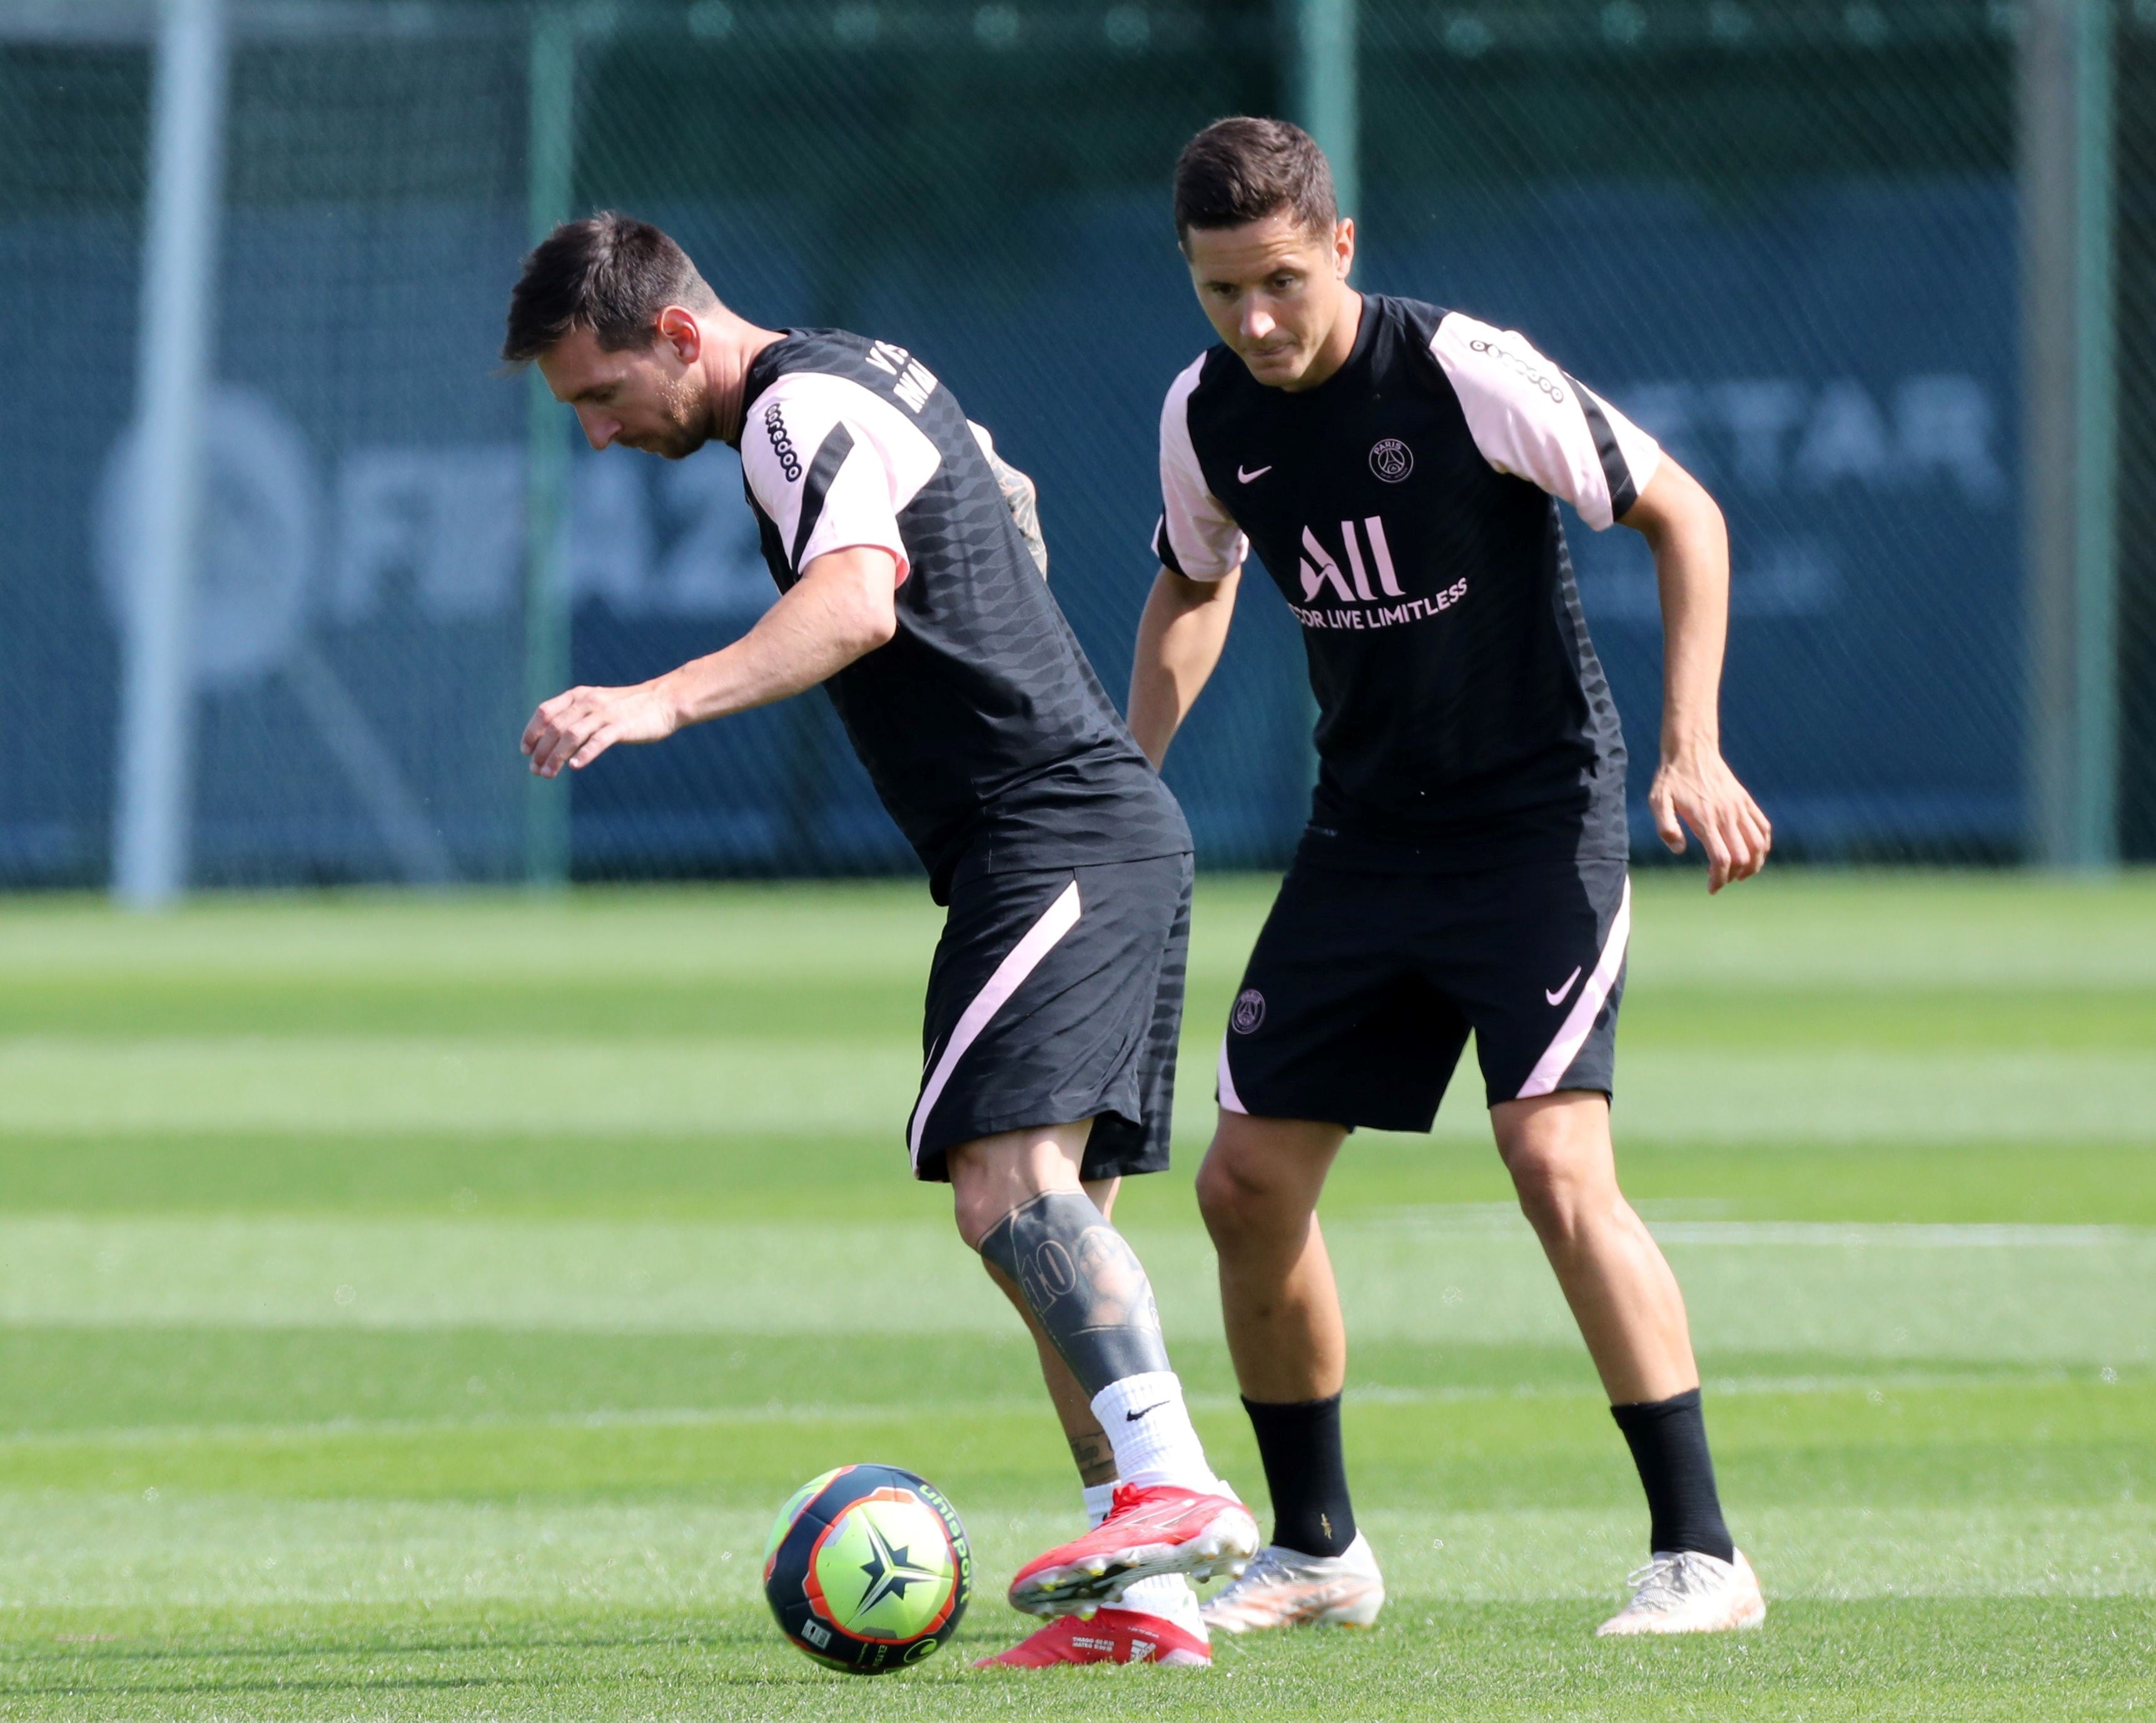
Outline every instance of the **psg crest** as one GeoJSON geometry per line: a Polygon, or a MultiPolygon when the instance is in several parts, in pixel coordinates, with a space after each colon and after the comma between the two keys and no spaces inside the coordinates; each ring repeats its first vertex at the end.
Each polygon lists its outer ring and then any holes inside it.
{"type": "Polygon", "coordinates": [[[1404,441],[1395,438],[1386,438],[1374,444],[1369,454],[1369,465],[1376,476],[1388,483],[1397,483],[1405,479],[1412,471],[1414,461],[1412,451],[1404,441]]]}
{"type": "Polygon", "coordinates": [[[1255,1031],[1263,1021],[1266,1005],[1262,994],[1255,989],[1246,989],[1236,999],[1231,1014],[1231,1026],[1236,1032],[1247,1035],[1255,1031]]]}

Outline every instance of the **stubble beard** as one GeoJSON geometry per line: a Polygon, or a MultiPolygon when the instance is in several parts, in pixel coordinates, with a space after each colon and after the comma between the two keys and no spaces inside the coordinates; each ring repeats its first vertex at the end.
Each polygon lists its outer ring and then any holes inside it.
{"type": "Polygon", "coordinates": [[[663,413],[671,429],[655,450],[665,458],[679,460],[697,451],[716,435],[716,414],[700,379],[687,376],[660,384],[663,413]]]}

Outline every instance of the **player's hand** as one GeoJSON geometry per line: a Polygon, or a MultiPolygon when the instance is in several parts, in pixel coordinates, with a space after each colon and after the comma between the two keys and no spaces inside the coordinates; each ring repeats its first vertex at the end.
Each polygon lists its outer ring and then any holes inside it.
{"type": "Polygon", "coordinates": [[[1664,757],[1650,789],[1648,801],[1661,841],[1674,853],[1681,854],[1686,846],[1686,827],[1698,836],[1709,858],[1709,893],[1718,892],[1725,884],[1752,877],[1763,866],[1773,843],[1770,822],[1717,751],[1711,748],[1664,757]]]}
{"type": "Polygon", "coordinates": [[[616,743],[637,743],[665,740],[680,727],[679,714],[654,682],[625,687],[575,687],[540,705],[521,736],[521,748],[536,775],[552,779],[566,766],[582,770],[616,743]]]}

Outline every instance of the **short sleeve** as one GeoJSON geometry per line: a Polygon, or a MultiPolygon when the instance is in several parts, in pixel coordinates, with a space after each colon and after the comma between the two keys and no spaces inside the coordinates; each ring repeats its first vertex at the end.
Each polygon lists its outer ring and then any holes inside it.
{"type": "Polygon", "coordinates": [[[882,399],[850,379],[806,371],[783,375],[751,404],[741,442],[744,475],[758,506],[773,522],[796,576],[818,557],[834,550],[865,545],[885,549],[895,558],[901,582],[910,571],[910,561],[897,518],[933,474],[940,460],[932,441],[882,399]]]}
{"type": "Polygon", "coordinates": [[[1574,507],[1590,527],[1600,532],[1630,511],[1659,467],[1662,453],[1654,439],[1535,349],[1523,337],[1453,311],[1443,317],[1430,348],[1458,398],[1478,450],[1494,470],[1527,480],[1574,507]]]}
{"type": "Polygon", "coordinates": [[[1202,357],[1180,373],[1168,392],[1161,419],[1159,462],[1164,507],[1154,534],[1153,551],[1162,565],[1186,578],[1205,582],[1219,581],[1240,566],[1248,554],[1248,539],[1207,486],[1188,428],[1188,404],[1205,362],[1202,357]]]}

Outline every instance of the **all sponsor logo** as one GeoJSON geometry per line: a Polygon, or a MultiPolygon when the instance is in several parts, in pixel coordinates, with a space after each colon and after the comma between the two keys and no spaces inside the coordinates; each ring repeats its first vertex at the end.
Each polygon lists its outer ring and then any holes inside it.
{"type": "Polygon", "coordinates": [[[1407,478],[1413,471],[1414,459],[1410,448],[1399,438],[1385,438],[1373,445],[1368,456],[1371,470],[1377,477],[1388,483],[1399,483],[1407,478]]]}
{"type": "Polygon", "coordinates": [[[1298,571],[1305,604],[1290,604],[1291,612],[1305,628],[1337,630],[1368,630],[1420,620],[1451,607],[1466,595],[1467,581],[1465,576],[1428,598],[1408,598],[1399,584],[1382,517],[1373,515],[1359,522],[1342,522],[1340,526],[1342,554],[1337,558],[1312,527],[1305,527],[1298,571]]]}
{"type": "Polygon", "coordinates": [[[778,460],[786,480],[790,483],[800,481],[803,475],[803,465],[783,420],[780,403],[775,401],[768,405],[763,416],[765,427],[774,454],[778,460]]]}
{"type": "Polygon", "coordinates": [[[1358,525],[1352,521],[1340,522],[1348,571],[1344,575],[1339,563],[1310,527],[1304,529],[1299,573],[1305,601],[1316,600],[1321,590],[1328,588],[1342,603],[1376,603],[1382,596],[1398,599],[1404,595],[1397,579],[1381,517],[1373,516],[1358,525]],[[1379,589],[1372,589],[1371,573],[1375,573],[1379,589]],[[1366,559],[1363,539],[1367,534],[1368,554],[1366,559]]]}
{"type": "Polygon", "coordinates": [[[1230,1024],[1235,1032],[1245,1035],[1251,1034],[1261,1026],[1265,1012],[1265,1002],[1262,993],[1255,989],[1245,989],[1237,998],[1232,1009],[1230,1024]]]}

